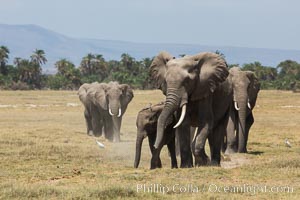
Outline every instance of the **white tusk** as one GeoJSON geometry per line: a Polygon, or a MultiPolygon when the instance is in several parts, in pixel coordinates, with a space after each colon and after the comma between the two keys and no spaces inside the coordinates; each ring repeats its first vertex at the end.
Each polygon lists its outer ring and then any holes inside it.
{"type": "Polygon", "coordinates": [[[194,136],[192,141],[193,143],[196,138],[197,133],[198,129],[198,127],[196,127],[194,134],[194,136]]]}
{"type": "Polygon", "coordinates": [[[109,108],[109,113],[111,116],[115,116],[114,115],[111,110],[110,105],[109,108]]]}
{"type": "Polygon", "coordinates": [[[235,100],[234,105],[234,106],[236,110],[240,110],[240,108],[238,106],[237,102],[235,100]]]}
{"type": "Polygon", "coordinates": [[[251,106],[249,100],[247,104],[247,105],[250,110],[251,110],[251,106]]]}
{"type": "Polygon", "coordinates": [[[179,125],[180,127],[180,125],[184,119],[186,112],[186,104],[185,104],[182,106],[182,110],[181,115],[179,120],[175,126],[172,128],[177,128],[179,125]]]}
{"type": "Polygon", "coordinates": [[[118,118],[119,117],[121,117],[122,111],[121,113],[121,108],[119,108],[118,118]]]}

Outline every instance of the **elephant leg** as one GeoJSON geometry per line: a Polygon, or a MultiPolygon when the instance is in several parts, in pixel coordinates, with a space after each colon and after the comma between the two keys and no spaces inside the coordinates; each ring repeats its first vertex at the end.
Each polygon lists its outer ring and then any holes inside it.
{"type": "Polygon", "coordinates": [[[101,117],[100,113],[96,110],[94,110],[92,115],[92,121],[91,119],[92,123],[93,131],[94,136],[97,136],[98,137],[102,135],[103,121],[101,118],[101,117]]]}
{"type": "Polygon", "coordinates": [[[161,168],[162,166],[161,161],[159,156],[162,148],[162,146],[160,146],[156,149],[154,148],[152,153],[151,164],[150,169],[161,168]]]}
{"type": "MultiPolygon", "coordinates": [[[[201,130],[199,128],[197,129],[193,129],[198,131],[195,133],[193,133],[197,136],[193,139],[192,144],[191,144],[195,160],[195,166],[204,166],[208,164],[209,160],[209,159],[205,151],[205,148],[202,148],[199,152],[195,153],[195,150],[196,140],[198,136],[199,137],[201,136],[199,134],[201,130]]],[[[204,140],[204,147],[206,142],[204,140]]]]}
{"type": "Polygon", "coordinates": [[[85,121],[86,121],[87,133],[88,135],[92,135],[94,134],[90,132],[93,132],[92,121],[91,115],[90,114],[86,108],[84,112],[85,121]]]}
{"type": "Polygon", "coordinates": [[[237,138],[235,134],[235,114],[234,112],[230,112],[230,114],[227,125],[226,130],[226,149],[225,154],[229,154],[236,153],[237,151],[237,138]]]}
{"type": "Polygon", "coordinates": [[[180,143],[178,133],[178,131],[175,131],[175,142],[176,156],[180,156],[180,143]]]}
{"type": "Polygon", "coordinates": [[[227,137],[226,134],[222,140],[221,149],[222,153],[225,153],[227,146],[227,137]]]}
{"type": "Polygon", "coordinates": [[[175,143],[175,138],[174,136],[170,136],[172,137],[170,141],[169,140],[167,145],[171,158],[171,168],[178,168],[177,160],[176,156],[175,143]]]}
{"type": "Polygon", "coordinates": [[[218,166],[220,165],[221,157],[221,151],[222,139],[223,141],[225,130],[226,132],[225,125],[222,123],[220,123],[213,131],[208,137],[209,145],[210,145],[211,157],[211,165],[218,166]]]}
{"type": "Polygon", "coordinates": [[[155,134],[149,135],[151,134],[148,134],[148,138],[149,146],[152,156],[151,163],[150,169],[161,168],[162,166],[161,160],[158,153],[157,164],[153,164],[153,165],[152,167],[152,162],[155,162],[153,161],[152,160],[153,158],[154,160],[156,159],[152,157],[154,157],[155,150],[154,146],[155,140],[156,138],[152,136],[155,134]]]}
{"type": "Polygon", "coordinates": [[[104,119],[104,123],[105,137],[107,139],[110,141],[113,141],[113,134],[112,123],[112,119],[110,117],[106,117],[108,118],[104,119]]]}
{"type": "Polygon", "coordinates": [[[254,118],[252,112],[251,112],[247,118],[246,121],[245,131],[246,135],[246,153],[247,151],[247,145],[249,133],[249,131],[254,122],[254,118]]]}
{"type": "Polygon", "coordinates": [[[184,120],[180,126],[178,127],[177,128],[178,133],[177,134],[179,138],[180,148],[181,163],[180,167],[183,168],[189,168],[193,167],[193,161],[191,148],[190,143],[190,121],[189,117],[186,116],[184,120]]]}
{"type": "Polygon", "coordinates": [[[198,102],[198,116],[197,120],[198,124],[198,128],[197,133],[192,145],[193,147],[193,153],[195,157],[195,161],[200,165],[205,165],[208,160],[207,158],[208,158],[205,152],[205,144],[208,137],[212,132],[213,128],[214,116],[212,108],[212,99],[211,95],[210,97],[204,99],[198,102]],[[200,157],[200,163],[199,161],[198,157],[199,159],[200,157]]]}

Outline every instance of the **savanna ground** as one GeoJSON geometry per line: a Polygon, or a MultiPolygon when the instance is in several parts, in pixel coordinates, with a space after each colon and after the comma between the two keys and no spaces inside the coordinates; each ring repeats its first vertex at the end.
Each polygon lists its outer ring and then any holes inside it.
{"type": "Polygon", "coordinates": [[[243,198],[270,199],[300,199],[300,94],[280,91],[261,91],[258,100],[254,113],[256,121],[251,130],[248,147],[249,154],[238,154],[223,159],[221,167],[203,167],[187,169],[170,169],[170,160],[165,147],[161,155],[163,164],[163,169],[149,170],[150,153],[147,140],[144,141],[141,164],[137,170],[133,168],[135,146],[136,128],[135,123],[137,112],[150,103],[157,103],[164,99],[160,91],[135,91],[135,96],[124,117],[121,132],[122,143],[110,143],[102,138],[98,139],[106,145],[104,149],[99,148],[92,137],[86,136],[83,108],[79,101],[75,91],[0,91],[0,199],[115,199],[119,198],[144,199],[237,199],[243,198]],[[144,184],[149,187],[159,183],[160,188],[169,187],[170,191],[166,194],[137,191],[137,184],[144,184]],[[228,192],[225,187],[245,186],[249,191],[228,192]],[[251,187],[259,186],[266,187],[267,191],[254,191],[251,187]],[[293,148],[286,147],[284,141],[287,137],[291,143],[293,148]],[[288,186],[285,192],[281,191],[280,186],[288,186]],[[189,191],[180,193],[185,188],[189,191]],[[216,185],[220,190],[216,191],[216,185]]]}

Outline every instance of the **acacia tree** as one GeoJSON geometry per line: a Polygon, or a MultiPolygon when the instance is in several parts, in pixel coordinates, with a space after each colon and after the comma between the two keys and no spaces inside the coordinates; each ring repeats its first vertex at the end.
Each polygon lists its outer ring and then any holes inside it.
{"type": "Polygon", "coordinates": [[[287,61],[280,62],[277,68],[279,71],[279,75],[281,78],[287,76],[293,78],[300,78],[300,64],[295,61],[289,60],[285,60],[287,61]]]}
{"type": "Polygon", "coordinates": [[[285,89],[289,90],[290,89],[295,91],[300,89],[300,64],[295,61],[289,60],[288,60],[281,62],[277,67],[277,68],[279,71],[279,80],[280,80],[278,85],[279,85],[278,89],[285,89]]]}

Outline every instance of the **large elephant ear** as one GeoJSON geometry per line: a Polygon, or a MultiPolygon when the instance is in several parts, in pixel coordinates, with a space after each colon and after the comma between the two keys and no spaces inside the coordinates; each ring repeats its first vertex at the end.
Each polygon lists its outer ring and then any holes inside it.
{"type": "Polygon", "coordinates": [[[220,84],[225,81],[229,74],[228,69],[228,67],[226,61],[219,55],[215,53],[205,52],[206,53],[202,53],[192,56],[188,57],[191,58],[198,62],[197,67],[199,70],[199,80],[195,89],[191,96],[192,101],[193,100],[199,100],[204,98],[208,96],[213,93],[220,84]]]}
{"type": "Polygon", "coordinates": [[[109,109],[108,108],[107,102],[106,98],[107,84],[103,83],[96,85],[96,90],[95,94],[96,104],[97,104],[102,108],[105,110],[109,109]]]}
{"type": "Polygon", "coordinates": [[[174,58],[170,53],[163,51],[164,52],[160,52],[153,60],[150,66],[150,73],[151,81],[153,84],[155,88],[162,90],[163,94],[167,95],[166,94],[167,87],[166,84],[165,79],[166,67],[166,63],[170,60],[174,59],[174,58]]]}
{"type": "Polygon", "coordinates": [[[91,84],[85,83],[84,84],[79,87],[81,88],[79,88],[77,93],[81,102],[84,104],[86,103],[87,91],[89,89],[90,85],[91,84]]]}
{"type": "Polygon", "coordinates": [[[131,101],[134,96],[132,88],[127,84],[121,84],[120,87],[122,91],[124,99],[123,97],[122,105],[123,103],[122,108],[123,106],[127,107],[128,103],[131,101]]]}
{"type": "Polygon", "coordinates": [[[245,71],[245,73],[248,78],[250,82],[248,89],[248,94],[251,106],[253,107],[255,106],[256,98],[257,100],[257,95],[260,89],[260,83],[254,72],[250,71],[245,71]]]}

